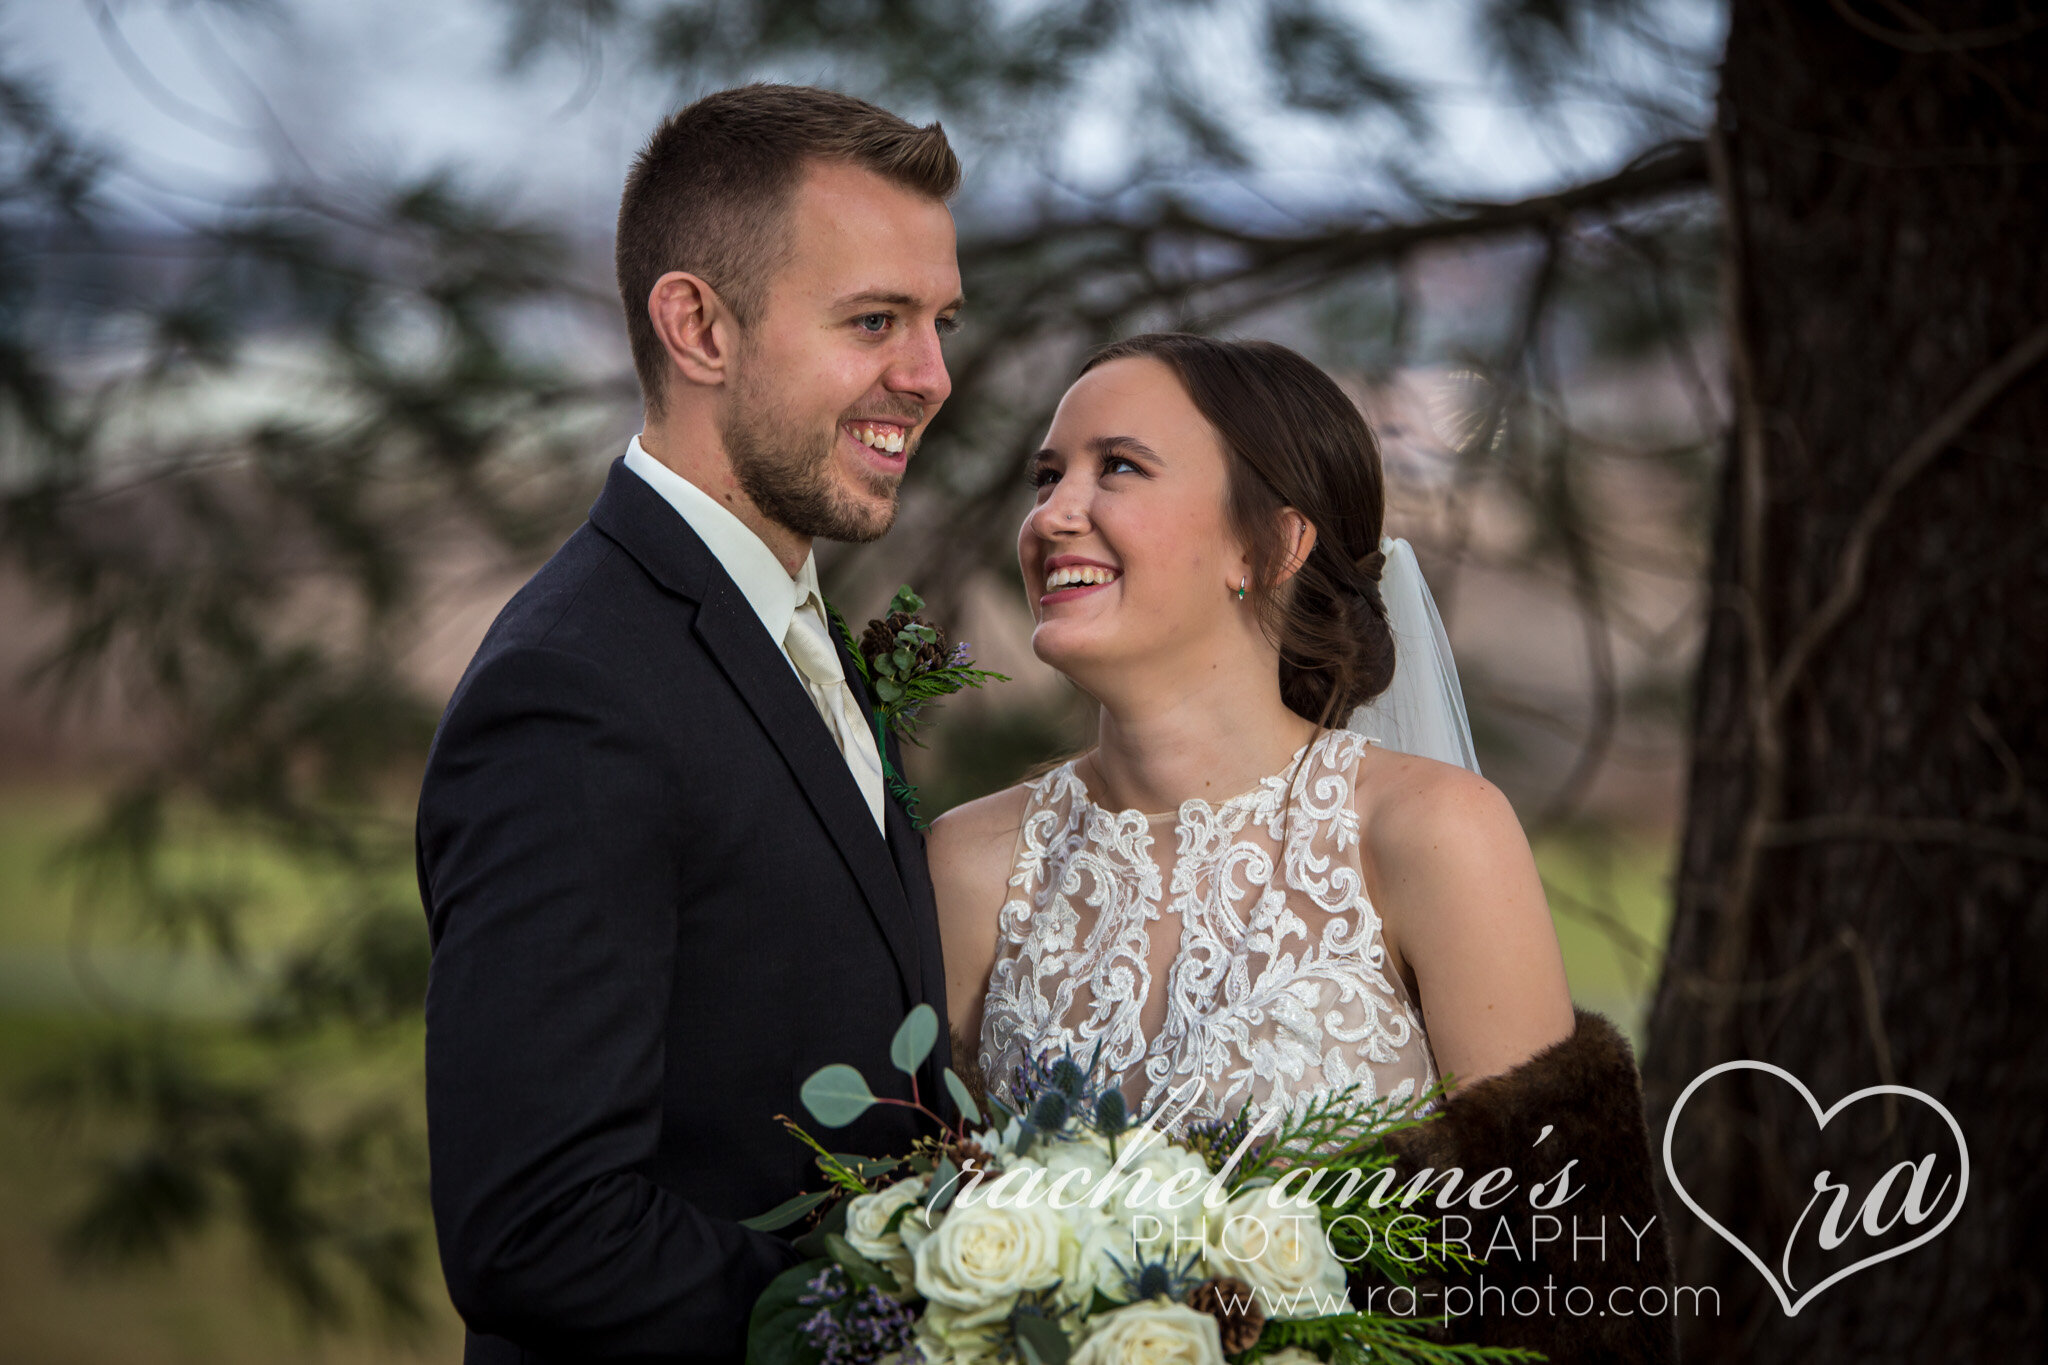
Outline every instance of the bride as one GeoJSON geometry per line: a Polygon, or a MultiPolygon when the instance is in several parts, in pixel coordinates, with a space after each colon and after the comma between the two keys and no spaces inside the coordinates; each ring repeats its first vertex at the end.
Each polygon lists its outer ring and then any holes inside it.
{"type": "Polygon", "coordinates": [[[1064,397],[1029,475],[1037,498],[1019,533],[1019,558],[1034,619],[1033,651],[1100,704],[1097,747],[1038,778],[952,810],[929,829],[952,1020],[990,1088],[1003,1090],[1023,1058],[1068,1050],[1097,1062],[1140,1113],[1201,1082],[1189,1119],[1229,1118],[1246,1105],[1297,1104],[1319,1089],[1351,1085],[1399,1102],[1448,1075],[1455,1090],[1510,1069],[1573,1034],[1574,1018],[1559,947],[1526,837],[1502,793],[1470,767],[1398,750],[1376,733],[1369,706],[1355,731],[1345,723],[1390,687],[1398,657],[1379,583],[1389,544],[1413,562],[1405,542],[1382,542],[1383,477],[1376,437],[1334,381],[1281,345],[1151,333],[1099,350],[1064,397]]]}

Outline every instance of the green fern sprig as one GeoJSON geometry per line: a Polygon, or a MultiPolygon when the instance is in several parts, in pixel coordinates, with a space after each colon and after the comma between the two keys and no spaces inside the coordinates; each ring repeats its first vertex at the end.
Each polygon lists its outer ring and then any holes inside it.
{"type": "Polygon", "coordinates": [[[1375,1365],[1379,1362],[1410,1362],[1414,1365],[1494,1365],[1498,1362],[1545,1362],[1549,1357],[1530,1349],[1433,1342],[1427,1338],[1428,1318],[1406,1318],[1380,1313],[1354,1313],[1295,1320],[1269,1320],[1254,1349],[1234,1359],[1247,1365],[1287,1346],[1299,1346],[1336,1365],[1375,1365]]]}
{"type": "Polygon", "coordinates": [[[1390,1134],[1433,1121],[1436,1115],[1422,1112],[1423,1106],[1447,1093],[1452,1080],[1448,1078],[1408,1099],[1360,1100],[1355,1087],[1319,1095],[1284,1123],[1271,1140],[1249,1153],[1235,1174],[1232,1193],[1259,1181],[1278,1180],[1292,1170],[1311,1168],[1323,1173],[1309,1197],[1318,1205],[1332,1250],[1349,1265],[1376,1270],[1394,1285],[1409,1285],[1420,1273],[1463,1272],[1481,1263],[1454,1241],[1433,1237],[1438,1222],[1419,1218],[1409,1210],[1413,1200],[1392,1200],[1376,1206],[1367,1195],[1397,1160],[1385,1141],[1390,1134]]]}
{"type": "Polygon", "coordinates": [[[1007,675],[973,667],[964,644],[955,647],[942,663],[930,663],[930,655],[943,644],[943,634],[937,627],[917,616],[925,601],[906,584],[894,596],[884,617],[869,626],[888,634],[888,622],[900,616],[906,618],[887,642],[888,648],[871,659],[862,639],[856,639],[844,618],[827,603],[827,612],[875,701],[872,718],[886,781],[892,793],[903,803],[915,827],[925,826],[918,813],[919,800],[915,787],[906,780],[887,756],[887,736],[893,731],[901,741],[922,746],[915,733],[927,720],[921,713],[926,705],[968,687],[980,688],[990,681],[1010,681],[1007,675]]]}

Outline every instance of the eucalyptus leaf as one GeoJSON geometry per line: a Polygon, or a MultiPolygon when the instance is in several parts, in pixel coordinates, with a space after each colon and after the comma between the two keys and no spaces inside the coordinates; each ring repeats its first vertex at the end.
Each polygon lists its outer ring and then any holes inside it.
{"type": "Polygon", "coordinates": [[[1072,1346],[1062,1329],[1052,1319],[1019,1312],[1014,1316],[1012,1323],[1018,1342],[1044,1365],[1065,1365],[1072,1353],[1072,1346]]]}
{"type": "Polygon", "coordinates": [[[1099,1287],[1093,1291],[1090,1305],[1086,1316],[1094,1317],[1128,1305],[1124,1302],[1110,1298],[1099,1287]]]}
{"type": "Polygon", "coordinates": [[[904,1018],[891,1043],[891,1061],[898,1069],[913,1076],[930,1054],[937,1040],[938,1024],[936,1013],[929,1004],[919,1004],[904,1018]]]}
{"type": "Polygon", "coordinates": [[[932,1175],[926,1196],[922,1203],[934,1213],[943,1212],[950,1204],[958,1191],[961,1172],[957,1165],[948,1157],[942,1157],[932,1175]]]}
{"type": "Polygon", "coordinates": [[[899,701],[904,694],[903,686],[892,678],[880,677],[875,682],[876,693],[883,703],[890,704],[899,701]]]}
{"type": "Polygon", "coordinates": [[[775,1231],[795,1223],[837,1192],[827,1190],[797,1195],[763,1214],[740,1220],[743,1226],[759,1231],[775,1231]]]}
{"type": "Polygon", "coordinates": [[[875,1104],[876,1100],[861,1073],[849,1064],[831,1064],[813,1073],[802,1085],[799,1098],[820,1123],[827,1127],[842,1127],[853,1122],[875,1104]]]}
{"type": "Polygon", "coordinates": [[[905,1218],[916,1214],[921,1206],[913,1201],[901,1204],[892,1213],[882,1229],[883,1235],[899,1234],[899,1229],[905,1218]]]}
{"type": "Polygon", "coordinates": [[[903,1164],[900,1159],[867,1157],[858,1155],[834,1153],[831,1158],[865,1180],[888,1172],[903,1164]]]}
{"type": "Polygon", "coordinates": [[[943,1073],[943,1078],[950,1095],[961,1114],[970,1123],[979,1125],[983,1122],[982,1112],[965,1083],[952,1068],[946,1067],[943,1073]]]}
{"type": "Polygon", "coordinates": [[[808,1285],[830,1262],[818,1257],[791,1267],[776,1277],[761,1294],[750,1313],[745,1365],[816,1365],[823,1352],[809,1344],[798,1328],[818,1311],[814,1305],[803,1305],[799,1300],[809,1292],[808,1285]]]}
{"type": "Polygon", "coordinates": [[[862,1255],[841,1235],[835,1233],[824,1236],[831,1258],[844,1269],[850,1278],[860,1287],[875,1286],[890,1294],[899,1293],[900,1286],[892,1273],[862,1255]]]}

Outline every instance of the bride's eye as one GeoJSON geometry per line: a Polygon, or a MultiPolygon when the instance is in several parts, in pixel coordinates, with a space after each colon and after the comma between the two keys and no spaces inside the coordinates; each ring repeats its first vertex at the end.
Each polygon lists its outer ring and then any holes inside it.
{"type": "Polygon", "coordinates": [[[1031,467],[1027,472],[1027,484],[1034,488],[1042,488],[1057,480],[1058,472],[1046,464],[1031,467]]]}
{"type": "Polygon", "coordinates": [[[1107,474],[1122,472],[1143,472],[1135,462],[1119,455],[1111,455],[1104,457],[1102,473],[1107,474]],[[1120,470],[1116,467],[1123,465],[1124,469],[1120,470]]]}

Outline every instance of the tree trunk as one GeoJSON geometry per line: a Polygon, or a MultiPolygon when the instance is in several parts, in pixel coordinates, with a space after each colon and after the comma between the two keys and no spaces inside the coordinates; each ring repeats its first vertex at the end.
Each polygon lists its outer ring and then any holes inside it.
{"type": "MultiPolygon", "coordinates": [[[[1923,1090],[1953,1113],[1968,1148],[1968,1192],[1954,1221],[1926,1244],[1836,1281],[1790,1315],[1759,1271],[1665,1186],[1680,1285],[1712,1286],[1720,1302],[1680,1316],[1688,1361],[2040,1360],[2048,1349],[2040,1237],[2048,1185],[2048,444],[2048,29],[2010,4],[1764,3],[1734,0],[1714,149],[1727,226],[1727,322],[1736,408],[1715,537],[1710,621],[1694,701],[1692,767],[1668,958],[1650,1022],[1644,1069],[1656,1142],[1687,1083],[1721,1061],[1760,1058],[1790,1071],[1822,1108],[1883,1082],[1923,1090]]],[[[1907,1095],[1845,1105],[1823,1129],[1791,1083],[1752,1069],[1707,1081],[1684,1102],[1671,1161],[1689,1196],[1778,1273],[1789,1240],[1792,1301],[1851,1264],[1928,1232],[1952,1203],[1962,1173],[1957,1143],[1937,1111],[1907,1095]],[[1903,1175],[1870,1233],[1825,1247],[1817,1174],[1851,1190],[1845,1225],[1888,1167],[1932,1155],[1925,1221],[1901,1217],[1903,1175]]]]}

